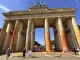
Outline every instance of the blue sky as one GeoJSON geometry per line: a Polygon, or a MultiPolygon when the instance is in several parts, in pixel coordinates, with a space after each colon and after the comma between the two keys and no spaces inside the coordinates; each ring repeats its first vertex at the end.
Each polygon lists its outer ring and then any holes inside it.
{"type": "MultiPolygon", "coordinates": [[[[43,5],[43,2],[46,2],[46,5],[50,8],[77,8],[77,11],[75,12],[76,16],[77,23],[80,25],[80,16],[79,18],[80,14],[80,0],[0,0],[0,27],[1,29],[4,23],[4,16],[1,14],[4,12],[12,11],[17,10],[27,10],[31,5],[32,4],[36,2],[40,2],[38,1],[42,2],[43,5]]],[[[43,28],[41,29],[35,29],[36,33],[34,34],[36,35],[35,40],[36,40],[42,44],[44,44],[44,29],[43,28]]],[[[53,30],[54,29],[50,29],[51,39],[52,41],[54,39],[53,30]]]]}

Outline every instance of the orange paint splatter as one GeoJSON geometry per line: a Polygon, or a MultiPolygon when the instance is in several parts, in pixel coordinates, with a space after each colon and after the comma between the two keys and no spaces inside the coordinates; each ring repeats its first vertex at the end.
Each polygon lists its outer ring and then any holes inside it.
{"type": "Polygon", "coordinates": [[[68,51],[68,46],[66,38],[64,31],[62,33],[62,38],[61,36],[62,42],[63,49],[65,47],[68,51]]]}
{"type": "Polygon", "coordinates": [[[46,43],[46,48],[47,52],[51,52],[52,48],[51,50],[51,45],[50,36],[49,32],[46,32],[46,37],[45,35],[46,43]]]}
{"type": "Polygon", "coordinates": [[[11,45],[10,47],[11,49],[14,44],[14,41],[16,33],[16,28],[14,28],[13,35],[11,41],[11,45]]]}

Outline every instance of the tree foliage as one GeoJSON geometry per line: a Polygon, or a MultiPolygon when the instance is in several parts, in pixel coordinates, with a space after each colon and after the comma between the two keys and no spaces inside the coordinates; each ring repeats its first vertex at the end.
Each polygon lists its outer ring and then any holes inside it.
{"type": "Polygon", "coordinates": [[[55,45],[55,40],[53,40],[51,41],[52,45],[55,45]]]}
{"type": "Polygon", "coordinates": [[[35,41],[35,45],[37,45],[41,46],[41,44],[39,42],[35,41]]]}

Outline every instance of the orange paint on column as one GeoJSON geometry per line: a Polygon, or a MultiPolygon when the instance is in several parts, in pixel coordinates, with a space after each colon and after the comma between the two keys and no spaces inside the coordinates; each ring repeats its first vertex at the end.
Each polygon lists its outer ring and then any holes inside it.
{"type": "Polygon", "coordinates": [[[46,41],[46,50],[47,52],[51,52],[52,48],[51,50],[51,45],[50,36],[49,32],[44,32],[46,33],[45,37],[46,41]]]}
{"type": "Polygon", "coordinates": [[[64,30],[63,25],[61,18],[58,18],[58,22],[60,35],[62,44],[63,50],[64,51],[69,51],[67,42],[64,30]]]}
{"type": "Polygon", "coordinates": [[[14,28],[13,35],[11,40],[10,49],[12,49],[14,45],[14,41],[16,33],[16,28],[14,28]]]}
{"type": "Polygon", "coordinates": [[[61,38],[63,49],[63,50],[68,51],[69,51],[68,48],[68,46],[66,38],[64,31],[63,30],[61,38]]]}

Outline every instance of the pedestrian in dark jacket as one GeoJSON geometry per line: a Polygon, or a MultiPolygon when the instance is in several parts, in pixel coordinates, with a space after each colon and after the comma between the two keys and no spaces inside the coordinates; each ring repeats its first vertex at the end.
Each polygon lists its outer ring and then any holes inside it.
{"type": "Polygon", "coordinates": [[[6,60],[8,60],[8,56],[9,57],[11,52],[9,47],[6,52],[6,60]]]}
{"type": "Polygon", "coordinates": [[[24,47],[22,51],[23,53],[23,57],[25,57],[26,49],[24,47]]]}
{"type": "Polygon", "coordinates": [[[73,45],[73,51],[76,56],[76,49],[73,45]]]}

